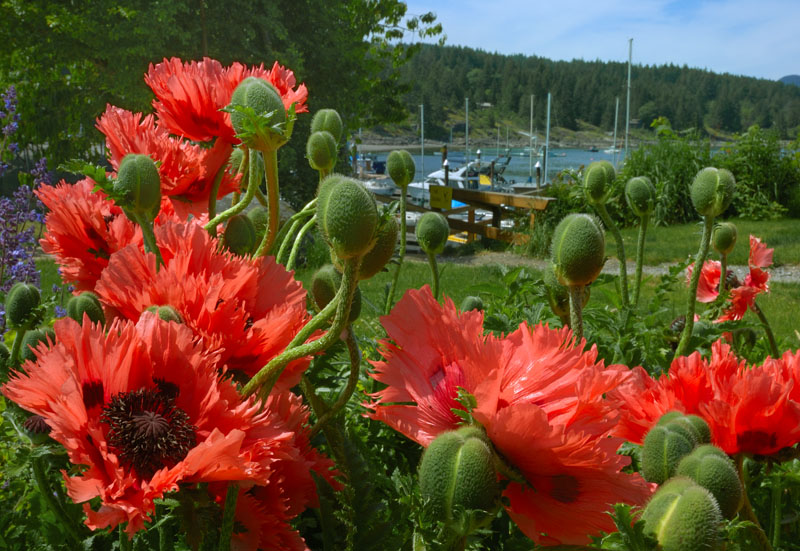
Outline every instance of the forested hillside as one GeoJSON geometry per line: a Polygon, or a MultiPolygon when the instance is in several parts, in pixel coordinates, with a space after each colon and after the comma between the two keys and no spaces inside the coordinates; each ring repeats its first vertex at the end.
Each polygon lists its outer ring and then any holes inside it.
{"type": "MultiPolygon", "coordinates": [[[[497,118],[516,118],[522,128],[527,128],[530,114],[530,95],[535,94],[535,124],[541,129],[545,121],[545,102],[548,91],[552,93],[552,125],[576,129],[579,119],[611,131],[614,123],[615,97],[620,96],[620,126],[624,125],[627,63],[574,60],[570,62],[550,60],[534,56],[492,54],[470,48],[432,45],[423,47],[403,69],[403,77],[414,83],[406,99],[412,114],[421,102],[425,105],[426,136],[443,139],[450,133],[447,112],[464,110],[465,98],[469,98],[471,109],[482,103],[492,103],[497,118]]],[[[777,130],[782,138],[795,138],[800,127],[800,87],[767,80],[723,74],[673,65],[649,66],[634,65],[632,69],[631,117],[646,125],[659,116],[666,116],[676,130],[694,128],[726,133],[743,132],[753,124],[777,130]]]]}

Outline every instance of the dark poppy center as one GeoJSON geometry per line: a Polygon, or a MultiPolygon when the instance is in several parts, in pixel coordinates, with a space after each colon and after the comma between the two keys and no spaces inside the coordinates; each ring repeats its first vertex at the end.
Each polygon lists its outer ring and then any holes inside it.
{"type": "Polygon", "coordinates": [[[101,421],[110,426],[107,438],[109,446],[118,456],[123,464],[134,469],[141,478],[149,478],[161,468],[173,466],[185,458],[189,451],[196,443],[195,432],[196,428],[190,422],[188,414],[174,404],[175,394],[163,392],[160,384],[158,388],[147,388],[115,395],[103,409],[101,421]]]}
{"type": "Polygon", "coordinates": [[[579,484],[577,479],[569,475],[556,475],[551,478],[552,487],[550,493],[551,496],[556,500],[563,503],[571,503],[577,500],[579,493],[579,484]]]}

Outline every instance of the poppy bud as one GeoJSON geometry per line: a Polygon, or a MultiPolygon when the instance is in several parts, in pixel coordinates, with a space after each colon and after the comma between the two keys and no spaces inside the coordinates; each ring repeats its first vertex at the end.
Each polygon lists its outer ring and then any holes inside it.
{"type": "Polygon", "coordinates": [[[67,301],[66,308],[67,315],[79,323],[83,323],[83,317],[84,313],[88,316],[89,320],[93,323],[105,324],[105,316],[100,302],[97,296],[93,293],[87,291],[72,297],[67,301]]]}
{"type": "Polygon", "coordinates": [[[386,164],[387,172],[393,181],[401,190],[405,191],[415,175],[416,171],[415,163],[413,158],[409,152],[405,150],[394,150],[388,155],[386,164]]]}
{"type": "MultiPolygon", "coordinates": [[[[321,310],[334,298],[341,284],[342,276],[333,265],[329,264],[322,267],[313,275],[311,285],[311,294],[318,308],[321,310]]],[[[360,290],[356,287],[348,318],[349,323],[352,323],[359,317],[361,308],[361,295],[360,290]]]]}
{"type": "Polygon", "coordinates": [[[627,204],[636,215],[641,218],[649,215],[654,211],[656,200],[656,190],[649,178],[643,176],[631,178],[627,183],[625,189],[625,196],[627,204]]]}
{"type": "Polygon", "coordinates": [[[26,332],[23,338],[21,346],[21,361],[23,362],[27,360],[35,361],[36,357],[33,351],[42,342],[47,342],[54,343],[56,338],[55,332],[50,328],[44,329],[37,329],[26,332]]]}
{"type": "Polygon", "coordinates": [[[460,306],[460,311],[465,312],[473,310],[482,311],[484,310],[484,306],[483,302],[481,298],[477,296],[466,296],[460,306]]]}
{"type": "Polygon", "coordinates": [[[722,214],[731,202],[735,191],[735,180],[733,176],[728,170],[708,167],[699,171],[692,184],[690,193],[692,202],[695,208],[701,216],[714,218],[722,214]]]}
{"type": "Polygon", "coordinates": [[[706,444],[710,443],[711,439],[710,427],[704,419],[696,415],[691,414],[686,415],[679,411],[673,410],[662,415],[658,420],[657,425],[666,426],[673,430],[682,434],[692,441],[695,445],[706,444]]]}
{"type": "Polygon", "coordinates": [[[151,305],[144,311],[153,312],[163,321],[170,321],[181,324],[183,323],[182,318],[176,309],[169,305],[151,305]]]}
{"type": "Polygon", "coordinates": [[[603,231],[594,217],[584,214],[568,214],[556,227],[552,243],[552,260],[555,265],[555,272],[558,279],[565,286],[576,286],[587,285],[594,281],[601,271],[605,261],[605,244],[603,231]]]}
{"type": "Polygon", "coordinates": [[[343,127],[343,123],[341,118],[337,111],[333,109],[321,109],[315,113],[312,119],[311,126],[311,132],[326,131],[332,135],[337,145],[341,142],[343,127]]]}
{"type": "Polygon", "coordinates": [[[724,255],[730,254],[735,246],[737,238],[737,227],[732,223],[726,221],[715,226],[712,235],[712,245],[717,252],[724,255]]]}
{"type": "Polygon", "coordinates": [[[253,252],[257,244],[257,239],[256,229],[251,219],[247,216],[243,214],[238,214],[233,216],[228,220],[223,237],[223,242],[226,248],[238,256],[245,256],[253,252]]]}
{"type": "Polygon", "coordinates": [[[40,292],[34,285],[21,282],[17,282],[9,291],[6,297],[5,304],[6,318],[8,326],[15,329],[23,327],[36,325],[41,321],[40,296],[40,292]]]}
{"type": "Polygon", "coordinates": [[[419,469],[420,492],[423,498],[429,500],[433,518],[440,520],[463,536],[491,520],[499,494],[499,488],[492,449],[483,431],[475,427],[465,427],[457,430],[443,433],[433,440],[423,454],[419,469]],[[478,510],[487,512],[471,519],[459,518],[466,512],[478,510]]]}
{"type": "Polygon", "coordinates": [[[593,205],[600,205],[605,204],[613,191],[612,184],[616,176],[615,170],[612,164],[607,161],[595,161],[590,164],[585,173],[584,180],[584,192],[587,202],[593,205]]]}
{"type": "Polygon", "coordinates": [[[393,256],[398,239],[399,229],[397,222],[394,218],[386,218],[377,229],[375,245],[364,256],[360,265],[358,279],[363,280],[369,279],[382,270],[393,256]]]}
{"type": "Polygon", "coordinates": [[[0,342],[0,373],[4,373],[5,369],[8,365],[8,361],[10,357],[10,351],[6,345],[2,342],[0,342]]]}
{"type": "Polygon", "coordinates": [[[701,549],[712,551],[720,548],[719,530],[722,519],[718,504],[710,492],[687,478],[679,477],[671,480],[658,490],[646,507],[642,517],[645,523],[645,532],[655,537],[662,551],[693,551],[701,549]]]}
{"type": "Polygon", "coordinates": [[[247,211],[246,215],[253,224],[256,234],[256,242],[260,244],[266,232],[267,226],[269,219],[269,212],[267,208],[260,205],[257,205],[247,211]]]}
{"type": "Polygon", "coordinates": [[[241,167],[244,159],[244,150],[240,147],[235,147],[231,153],[229,159],[228,164],[230,168],[230,172],[234,174],[244,171],[245,167],[241,167]]]}
{"type": "Polygon", "coordinates": [[[333,174],[322,181],[318,190],[317,219],[321,233],[333,250],[334,254],[342,260],[364,255],[373,247],[378,223],[378,215],[374,196],[357,180],[333,174]]]}
{"type": "Polygon", "coordinates": [[[160,176],[155,163],[148,155],[134,154],[128,154],[121,161],[113,187],[114,192],[125,201],[121,206],[139,215],[144,216],[149,220],[153,220],[160,207],[161,197],[160,176]]]}
{"type": "Polygon", "coordinates": [[[275,150],[286,142],[286,138],[277,132],[266,129],[287,121],[286,110],[279,94],[273,86],[265,80],[257,77],[247,77],[237,86],[231,97],[231,106],[235,108],[230,113],[233,128],[244,144],[251,148],[268,151],[275,150]],[[236,106],[247,107],[251,108],[257,117],[264,119],[270,124],[254,125],[265,131],[260,133],[259,128],[253,128],[253,122],[247,114],[235,109],[236,106]]]}
{"type": "Polygon", "coordinates": [[[723,451],[712,445],[705,445],[697,448],[691,453],[682,459],[675,474],[688,477],[712,493],[718,504],[723,517],[730,519],[734,517],[740,508],[743,496],[743,490],[733,462],[723,451]]]}
{"type": "Polygon", "coordinates": [[[673,476],[681,459],[692,451],[694,447],[694,442],[682,434],[665,425],[655,425],[647,434],[644,440],[642,451],[642,465],[641,474],[647,481],[659,484],[673,476]]]}
{"type": "Polygon", "coordinates": [[[337,160],[337,144],[333,135],[326,131],[318,131],[312,133],[308,139],[306,149],[306,154],[309,164],[314,170],[327,172],[332,170],[337,160]]]}
{"type": "Polygon", "coordinates": [[[415,227],[415,233],[419,244],[422,250],[428,254],[438,254],[443,251],[447,242],[449,235],[449,225],[446,218],[441,214],[437,212],[425,212],[419,219],[415,227]]]}
{"type": "MultiPolygon", "coordinates": [[[[569,305],[569,292],[567,288],[559,282],[555,272],[555,266],[551,264],[544,270],[543,280],[548,302],[554,314],[563,319],[568,319],[570,314],[569,305]]],[[[586,287],[583,294],[583,300],[582,307],[587,305],[590,295],[590,288],[586,287]]]]}

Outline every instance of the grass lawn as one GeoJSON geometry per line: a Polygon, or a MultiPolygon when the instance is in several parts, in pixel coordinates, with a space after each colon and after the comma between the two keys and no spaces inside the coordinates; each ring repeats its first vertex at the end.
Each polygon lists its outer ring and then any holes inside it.
{"type": "MultiPolygon", "coordinates": [[[[729,258],[729,265],[746,265],[748,260],[750,234],[757,236],[771,248],[775,248],[774,259],[775,265],[800,264],[800,219],[782,219],[774,221],[758,221],[734,219],[730,221],[737,225],[738,235],[737,243],[729,258]]],[[[652,265],[669,262],[683,261],[689,256],[697,253],[703,226],[699,223],[660,227],[648,226],[645,245],[645,264],[652,265]]],[[[629,228],[621,230],[628,259],[635,259],[638,236],[638,228],[629,228]]],[[[606,251],[609,256],[616,256],[616,245],[612,235],[606,233],[606,251]]],[[[712,249],[710,254],[712,259],[718,259],[718,255],[712,249]]]]}

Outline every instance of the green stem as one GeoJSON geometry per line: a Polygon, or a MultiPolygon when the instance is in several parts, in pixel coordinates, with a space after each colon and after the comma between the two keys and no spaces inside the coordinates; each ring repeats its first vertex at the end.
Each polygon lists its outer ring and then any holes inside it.
{"type": "Polygon", "coordinates": [[[254,254],[254,257],[265,256],[274,242],[278,232],[279,218],[280,214],[279,207],[279,191],[277,150],[267,152],[263,152],[265,171],[267,195],[267,207],[269,212],[267,228],[261,243],[254,254]]]}
{"type": "Polygon", "coordinates": [[[255,193],[255,189],[257,185],[257,179],[252,177],[250,173],[256,163],[254,162],[251,163],[249,149],[245,149],[245,160],[248,164],[247,188],[244,196],[242,200],[238,202],[230,208],[211,219],[204,227],[208,231],[215,236],[217,226],[243,211],[251,201],[255,193]]]}
{"type": "Polygon", "coordinates": [[[153,228],[153,222],[149,220],[140,214],[132,212],[135,221],[141,228],[143,236],[145,252],[149,252],[154,254],[156,258],[156,270],[159,270],[160,266],[164,265],[164,262],[157,244],[153,228]]]}
{"type": "Polygon", "coordinates": [[[568,286],[570,310],[570,326],[576,338],[576,343],[579,343],[583,337],[583,331],[582,310],[583,302],[584,286],[581,285],[577,286],[568,286]]]}
{"type": "Polygon", "coordinates": [[[620,281],[622,294],[622,302],[624,307],[628,307],[630,303],[628,291],[627,273],[626,258],[622,236],[618,228],[609,215],[604,204],[596,205],[596,209],[602,220],[605,225],[612,234],[615,240],[617,248],[617,254],[619,262],[620,281]]]}
{"type": "Polygon", "coordinates": [[[17,329],[17,330],[10,354],[9,361],[9,366],[18,366],[20,362],[19,363],[19,358],[22,344],[25,333],[29,330],[29,327],[21,327],[17,329]]]}
{"type": "Polygon", "coordinates": [[[436,260],[436,256],[434,253],[428,252],[427,255],[432,277],[432,291],[434,299],[438,301],[439,281],[439,274],[436,260]]]}
{"type": "Polygon", "coordinates": [[[675,357],[686,355],[691,338],[694,322],[694,318],[696,306],[696,298],[700,275],[708,253],[710,240],[713,227],[714,217],[704,217],[704,222],[699,251],[695,259],[691,282],[688,293],[687,310],[684,329],[679,342],[675,353],[675,357]]]}
{"type": "Polygon", "coordinates": [[[128,535],[124,530],[122,525],[120,524],[118,529],[119,535],[119,547],[120,551],[131,551],[132,547],[131,539],[128,535]]]}
{"type": "Polygon", "coordinates": [[[316,217],[311,217],[301,229],[294,242],[286,267],[289,271],[293,270],[299,250],[300,245],[307,232],[311,229],[316,221],[316,217]]]}
{"type": "Polygon", "coordinates": [[[360,366],[361,354],[354,336],[353,337],[352,325],[346,329],[347,336],[345,341],[348,349],[350,364],[350,374],[346,386],[334,404],[322,414],[317,414],[318,420],[311,429],[309,436],[311,438],[332,418],[345,406],[352,395],[356,387],[360,370],[360,366]]]}
{"type": "Polygon", "coordinates": [[[744,454],[739,453],[734,457],[735,465],[743,490],[743,503],[738,513],[739,517],[743,520],[749,521],[754,524],[754,533],[759,542],[761,551],[772,551],[772,547],[759,521],[752,508],[748,495],[748,485],[746,480],[743,466],[744,460],[744,454]]]}
{"type": "Polygon", "coordinates": [[[725,291],[727,280],[727,254],[721,254],[721,268],[720,270],[719,295],[723,295],[725,291]]]}
{"type": "Polygon", "coordinates": [[[54,495],[49,483],[45,470],[43,457],[34,457],[31,461],[35,481],[41,496],[44,500],[47,506],[66,531],[68,536],[75,542],[80,542],[82,539],[78,533],[73,522],[54,495]]]}
{"type": "Polygon", "coordinates": [[[649,220],[649,215],[645,215],[641,217],[637,243],[636,265],[636,269],[633,296],[633,303],[634,307],[638,306],[641,286],[642,272],[644,252],[645,238],[647,227],[649,220]]]}
{"type": "Polygon", "coordinates": [[[361,263],[361,257],[344,260],[344,272],[341,286],[333,300],[316,316],[309,323],[304,330],[316,320],[321,317],[331,304],[335,305],[335,313],[330,329],[319,339],[304,344],[292,345],[299,340],[297,336],[281,354],[274,358],[253,377],[242,389],[242,394],[247,397],[260,388],[263,396],[267,396],[288,363],[303,357],[319,353],[334,344],[340,337],[342,330],[346,327],[351,304],[358,282],[357,276],[359,267],[361,263]]]}
{"type": "Polygon", "coordinates": [[[781,356],[773,332],[769,323],[763,312],[754,300],[751,308],[758,317],[761,322],[768,340],[771,356],[776,359],[781,356]]]}
{"type": "Polygon", "coordinates": [[[316,212],[316,198],[306,204],[302,210],[294,214],[282,225],[268,254],[275,256],[277,258],[280,253],[280,249],[287,240],[291,241],[290,235],[291,235],[290,231],[293,231],[294,223],[302,220],[309,216],[313,216],[316,212]]]}
{"type": "Polygon", "coordinates": [[[268,203],[267,202],[266,196],[264,195],[259,186],[259,188],[256,188],[256,192],[255,196],[258,201],[262,206],[266,207],[268,203]]]}
{"type": "MultiPolygon", "coordinates": [[[[158,525],[159,545],[159,551],[174,551],[174,534],[170,522],[162,519],[161,520],[158,525]]],[[[164,506],[159,506],[160,512],[163,517],[164,511],[164,506]]]]}
{"type": "Polygon", "coordinates": [[[406,202],[407,200],[405,190],[401,190],[400,203],[400,241],[399,258],[392,279],[388,294],[384,312],[388,316],[393,306],[394,297],[396,288],[406,251],[407,228],[406,221],[406,202]]]}
{"type": "Polygon", "coordinates": [[[771,543],[774,548],[780,547],[782,512],[782,500],[783,488],[781,483],[781,479],[774,479],[771,491],[772,511],[772,539],[771,543]]]}
{"type": "Polygon", "coordinates": [[[235,514],[239,491],[239,484],[234,481],[230,482],[227,490],[219,539],[218,547],[218,551],[229,551],[231,546],[231,538],[233,533],[235,514]]]}
{"type": "MultiPolygon", "coordinates": [[[[209,218],[213,219],[216,215],[216,209],[217,197],[224,175],[227,163],[223,163],[215,176],[210,192],[208,208],[209,218]]],[[[244,155],[242,164],[237,169],[237,173],[242,171],[242,167],[246,161],[246,155],[244,155]]]]}
{"type": "MultiPolygon", "coordinates": [[[[287,250],[289,250],[289,244],[294,242],[292,239],[292,237],[295,233],[302,223],[302,219],[297,219],[293,222],[292,222],[289,229],[281,243],[278,251],[275,256],[276,262],[281,263],[285,255],[287,250]]],[[[289,226],[288,220],[285,226],[289,226]]]]}

